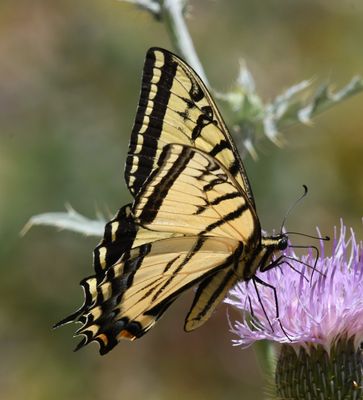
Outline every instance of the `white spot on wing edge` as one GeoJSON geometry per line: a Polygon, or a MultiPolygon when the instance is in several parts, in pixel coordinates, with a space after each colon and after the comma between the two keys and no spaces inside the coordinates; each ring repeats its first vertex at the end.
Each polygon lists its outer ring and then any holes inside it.
{"type": "Polygon", "coordinates": [[[106,264],[106,257],[107,251],[105,247],[101,247],[100,249],[99,247],[99,258],[100,264],[103,270],[105,268],[106,264]]]}

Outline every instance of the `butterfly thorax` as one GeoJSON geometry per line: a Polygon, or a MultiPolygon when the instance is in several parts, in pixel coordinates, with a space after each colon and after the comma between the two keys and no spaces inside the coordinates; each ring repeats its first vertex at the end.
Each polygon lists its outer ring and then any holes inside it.
{"type": "Polygon", "coordinates": [[[266,270],[271,263],[273,256],[286,249],[288,245],[288,237],[284,234],[280,234],[278,235],[262,237],[260,243],[253,249],[246,249],[242,256],[241,262],[239,263],[239,267],[243,271],[238,271],[243,278],[243,280],[248,280],[252,278],[255,274],[258,269],[262,271],[266,270]]]}

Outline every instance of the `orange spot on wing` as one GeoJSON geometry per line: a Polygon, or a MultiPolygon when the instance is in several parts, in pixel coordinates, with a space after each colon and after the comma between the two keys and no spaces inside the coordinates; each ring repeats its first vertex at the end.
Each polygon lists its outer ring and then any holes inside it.
{"type": "Polygon", "coordinates": [[[123,330],[118,334],[118,338],[121,339],[135,340],[136,338],[136,336],[132,335],[129,331],[125,330],[123,330]]]}

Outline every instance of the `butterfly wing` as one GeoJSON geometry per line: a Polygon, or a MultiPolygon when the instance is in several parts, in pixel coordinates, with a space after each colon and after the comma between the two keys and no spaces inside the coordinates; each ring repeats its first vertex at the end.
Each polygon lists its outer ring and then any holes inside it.
{"type": "Polygon", "coordinates": [[[86,302],[82,312],[74,318],[84,324],[76,333],[85,336],[76,349],[78,349],[92,341],[97,341],[100,345],[100,353],[105,354],[115,346],[120,339],[133,339],[141,337],[152,327],[170,305],[183,291],[199,282],[214,272],[227,268],[231,270],[237,262],[244,246],[236,240],[228,238],[190,236],[164,239],[135,248],[121,261],[116,263],[108,269],[102,282],[98,283],[96,277],[89,278],[82,284],[85,289],[86,302]]]}
{"type": "Polygon", "coordinates": [[[171,143],[177,143],[191,146],[201,150],[216,158],[230,173],[246,194],[254,208],[254,199],[242,161],[223,120],[211,96],[203,83],[194,70],[178,57],[168,51],[158,48],[151,48],[147,53],[144,68],[140,99],[136,117],[131,137],[125,171],[125,179],[131,192],[135,197],[152,171],[156,168],[159,157],[164,146],[171,143]]]}
{"type": "Polygon", "coordinates": [[[246,245],[256,243],[260,240],[260,227],[255,211],[245,193],[240,190],[234,179],[224,167],[214,158],[204,152],[191,147],[177,144],[164,146],[157,167],[149,177],[136,197],[133,206],[133,213],[136,221],[145,228],[160,232],[173,232],[177,234],[226,237],[238,240],[246,245]]]}

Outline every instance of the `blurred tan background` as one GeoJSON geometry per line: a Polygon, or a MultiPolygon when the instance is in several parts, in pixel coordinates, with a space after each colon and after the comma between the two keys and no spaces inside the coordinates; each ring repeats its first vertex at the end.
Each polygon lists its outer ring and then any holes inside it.
{"type": "MultiPolygon", "coordinates": [[[[113,213],[130,198],[123,180],[123,167],[136,107],[145,52],[152,45],[172,49],[163,25],[132,5],[112,0],[32,0],[2,0],[0,4],[0,349],[0,397],[7,400],[24,399],[105,399],[261,399],[263,389],[262,376],[252,351],[232,347],[224,305],[205,327],[190,334],[183,333],[183,321],[191,300],[190,292],[172,307],[156,328],[138,342],[121,344],[105,357],[100,357],[95,345],[76,353],[71,352],[77,342],[72,337],[74,325],[53,332],[51,326],[82,303],[82,294],[77,282],[91,273],[92,251],[98,240],[48,228],[34,228],[22,239],[18,234],[31,215],[49,211],[62,211],[66,202],[85,215],[94,217],[96,208],[113,213]]],[[[267,101],[293,83],[313,77],[318,83],[329,79],[340,87],[356,73],[363,74],[363,6],[361,0],[321,0],[211,1],[191,1],[189,24],[198,52],[213,86],[222,91],[230,88],[237,73],[239,57],[245,58],[256,79],[259,92],[267,101]]],[[[312,127],[295,126],[284,133],[290,144],[281,151],[266,141],[259,145],[260,159],[257,163],[248,158],[246,162],[263,227],[269,230],[278,228],[289,205],[301,192],[301,184],[309,185],[310,194],[288,219],[288,229],[312,233],[317,225],[328,235],[341,216],[362,237],[363,95],[359,95],[315,119],[312,127]]]]}

